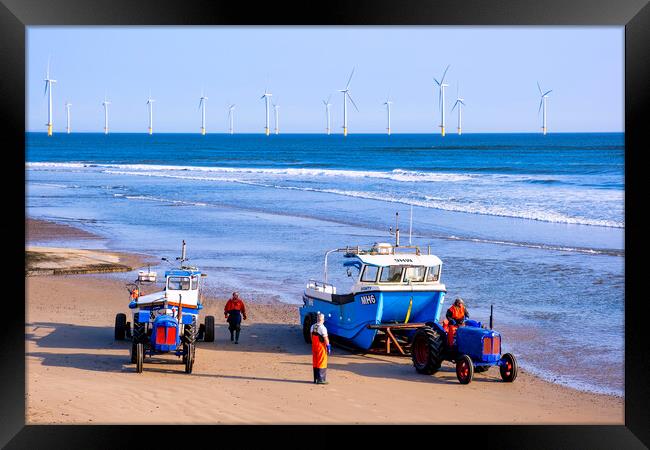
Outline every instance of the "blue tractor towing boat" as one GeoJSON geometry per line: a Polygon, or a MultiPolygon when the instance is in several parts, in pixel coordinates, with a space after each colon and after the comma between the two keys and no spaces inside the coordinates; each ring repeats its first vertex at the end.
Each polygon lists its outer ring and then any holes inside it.
{"type": "MultiPolygon", "coordinates": [[[[186,265],[186,244],[183,240],[181,257],[175,259],[180,262],[180,267],[165,271],[165,282],[163,291],[142,295],[142,286],[156,281],[156,272],[140,271],[136,282],[127,285],[132,298],[128,308],[133,309],[133,326],[127,321],[124,313],[117,313],[115,323],[115,340],[131,339],[131,363],[135,364],[137,373],[143,372],[144,357],[166,354],[172,354],[182,359],[186,373],[191,374],[195,357],[196,341],[201,339],[207,342],[214,342],[214,316],[206,316],[203,324],[198,324],[199,312],[203,307],[200,291],[202,278],[206,276],[198,268],[186,265]]],[[[161,259],[168,262],[167,258],[161,259]]]]}
{"type": "Polygon", "coordinates": [[[470,383],[475,372],[484,372],[493,366],[498,366],[503,381],[511,382],[516,379],[518,368],[516,358],[510,353],[502,354],[500,333],[492,329],[493,316],[491,311],[489,327],[473,320],[466,320],[463,326],[458,327],[450,343],[446,321],[439,321],[447,288],[441,281],[442,261],[428,250],[424,255],[417,246],[400,246],[398,225],[395,226],[395,246],[387,243],[376,243],[369,249],[362,249],[358,246],[341,248],[328,251],[325,256],[324,281],[309,280],[303,294],[303,304],[299,311],[305,341],[311,343],[310,331],[318,313],[323,313],[329,336],[339,344],[348,345],[366,351],[375,351],[384,345],[386,353],[390,354],[393,345],[402,356],[410,352],[414,367],[418,373],[430,375],[438,371],[443,361],[455,362],[457,378],[462,385],[470,383]],[[343,265],[354,279],[350,292],[338,293],[336,287],[328,282],[328,256],[335,252],[343,253],[346,260],[343,265]]]}

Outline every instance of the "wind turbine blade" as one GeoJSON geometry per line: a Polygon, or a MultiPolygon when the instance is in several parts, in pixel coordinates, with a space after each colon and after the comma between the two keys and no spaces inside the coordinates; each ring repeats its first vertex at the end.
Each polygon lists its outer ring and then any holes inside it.
{"type": "Polygon", "coordinates": [[[330,94],[327,99],[327,103],[329,103],[331,98],[331,94],[330,94]]]}
{"type": "Polygon", "coordinates": [[[434,77],[434,81],[439,87],[441,83],[435,78],[434,77]]]}
{"type": "Polygon", "coordinates": [[[353,68],[350,76],[346,85],[346,88],[345,89],[347,90],[350,84],[353,74],[354,74],[355,68],[353,68]]]}
{"type": "Polygon", "coordinates": [[[541,96],[542,95],[543,95],[541,88],[539,84],[539,82],[537,82],[537,86],[541,96]]]}
{"type": "Polygon", "coordinates": [[[349,98],[351,102],[354,106],[357,111],[359,111],[357,106],[348,92],[346,92],[347,97],[349,98]]]}
{"type": "Polygon", "coordinates": [[[44,97],[47,93],[48,85],[48,81],[45,81],[44,97]]]}
{"type": "Polygon", "coordinates": [[[539,113],[541,110],[543,102],[543,99],[540,99],[540,101],[538,111],[538,116],[539,114],[539,113]]]}
{"type": "Polygon", "coordinates": [[[453,111],[459,102],[458,99],[454,104],[451,111],[453,111]]]}
{"type": "Polygon", "coordinates": [[[444,80],[447,72],[450,67],[450,65],[448,65],[445,70],[441,79],[441,83],[444,83],[444,80]]]}
{"type": "Polygon", "coordinates": [[[549,94],[549,93],[553,91],[551,90],[548,91],[543,94],[545,96],[549,94]]]}

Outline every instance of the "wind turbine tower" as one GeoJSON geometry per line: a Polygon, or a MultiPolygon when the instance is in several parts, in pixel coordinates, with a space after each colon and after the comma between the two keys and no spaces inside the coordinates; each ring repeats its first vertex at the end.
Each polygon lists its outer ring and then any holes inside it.
{"type": "Polygon", "coordinates": [[[235,104],[231,104],[229,107],[229,130],[231,135],[234,134],[234,114],[235,104]]]}
{"type": "Polygon", "coordinates": [[[108,135],[109,131],[108,120],[108,106],[112,103],[107,100],[105,95],[105,99],[102,103],[103,108],[104,106],[105,118],[105,123],[104,127],[105,135],[108,135]]]}
{"type": "Polygon", "coordinates": [[[264,93],[260,99],[265,99],[265,112],[266,116],[265,121],[265,132],[266,136],[270,136],[270,98],[272,94],[268,92],[266,88],[264,93]]]}
{"type": "Polygon", "coordinates": [[[70,106],[72,106],[72,104],[68,102],[67,101],[65,105],[66,109],[66,128],[67,134],[70,134],[71,132],[70,111],[70,106]]]}
{"type": "Polygon", "coordinates": [[[462,107],[465,106],[464,99],[459,96],[459,89],[458,87],[457,93],[457,97],[453,107],[452,108],[452,112],[457,105],[458,107],[458,126],[457,130],[459,135],[463,134],[462,133],[462,107]]]}
{"type": "Polygon", "coordinates": [[[349,91],[349,87],[352,77],[354,73],[354,67],[346,85],[346,89],[338,91],[343,93],[343,131],[344,137],[348,135],[347,116],[347,99],[349,98],[352,103],[357,111],[359,110],[351,97],[349,91]]]}
{"type": "Polygon", "coordinates": [[[448,70],[450,66],[448,65],[444,72],[442,77],[440,81],[434,78],[435,83],[440,87],[439,96],[439,105],[441,116],[441,121],[440,126],[441,130],[441,134],[444,138],[445,134],[445,89],[449,85],[444,83],[445,77],[448,70]]]}
{"type": "Polygon", "coordinates": [[[45,81],[45,88],[44,95],[49,93],[48,100],[48,108],[47,131],[47,135],[52,136],[53,121],[52,108],[52,84],[58,81],[50,78],[50,61],[48,58],[48,62],[45,81]]]}
{"type": "Polygon", "coordinates": [[[329,103],[331,96],[332,95],[329,95],[327,100],[323,100],[326,110],[326,120],[327,118],[326,127],[326,131],[327,135],[331,135],[331,121],[330,108],[331,104],[329,103]]]}
{"type": "Polygon", "coordinates": [[[275,134],[278,135],[279,133],[279,121],[278,123],[279,117],[279,111],[278,113],[279,106],[274,103],[273,106],[274,110],[275,130],[275,134]]]}
{"type": "Polygon", "coordinates": [[[205,109],[206,101],[209,99],[202,93],[200,98],[199,107],[201,110],[201,135],[205,135],[206,133],[205,120],[205,109]]]}
{"type": "Polygon", "coordinates": [[[391,115],[390,111],[391,105],[393,102],[389,100],[389,98],[388,97],[386,101],[384,104],[387,108],[387,133],[390,137],[391,133],[391,115]]]}
{"type": "Polygon", "coordinates": [[[540,102],[538,110],[538,115],[543,106],[543,114],[542,129],[543,135],[547,135],[547,102],[548,94],[553,91],[550,90],[543,92],[538,82],[537,84],[540,95],[540,102]]]}
{"type": "Polygon", "coordinates": [[[153,131],[153,102],[155,102],[155,100],[151,98],[151,94],[150,94],[146,103],[148,107],[149,117],[149,124],[148,131],[149,135],[152,135],[153,131]]]}

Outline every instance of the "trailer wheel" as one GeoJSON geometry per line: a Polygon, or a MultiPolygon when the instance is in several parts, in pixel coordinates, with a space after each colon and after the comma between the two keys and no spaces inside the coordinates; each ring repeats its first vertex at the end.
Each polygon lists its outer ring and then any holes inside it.
{"type": "Polygon", "coordinates": [[[427,325],[418,329],[414,335],[411,347],[412,360],[415,368],[418,373],[430,375],[438,371],[442,363],[443,341],[443,337],[435,330],[427,325]]]}
{"type": "Polygon", "coordinates": [[[305,342],[310,344],[312,342],[311,337],[311,328],[312,326],[315,322],[314,317],[314,313],[309,313],[305,316],[303,324],[303,335],[305,342]]]}
{"type": "Polygon", "coordinates": [[[131,323],[130,322],[126,322],[125,329],[125,335],[126,339],[131,339],[132,337],[131,323]]]}
{"type": "Polygon", "coordinates": [[[205,318],[204,329],[204,339],[202,339],[206,342],[214,342],[215,320],[214,316],[206,316],[205,318]]]}
{"type": "Polygon", "coordinates": [[[115,340],[124,340],[126,332],[126,315],[123,313],[117,313],[115,320],[115,327],[114,334],[115,340]]]}
{"type": "Polygon", "coordinates": [[[136,343],[138,344],[135,344],[136,359],[135,364],[136,362],[136,373],[142,373],[143,369],[144,355],[144,344],[140,343],[136,343]]]}
{"type": "Polygon", "coordinates": [[[518,371],[518,365],[515,357],[510,353],[505,353],[501,359],[503,364],[500,367],[500,371],[501,377],[504,382],[512,382],[516,379],[518,371]]]}
{"type": "Polygon", "coordinates": [[[471,359],[468,355],[461,355],[459,359],[457,359],[456,364],[456,372],[458,380],[462,384],[469,384],[472,380],[474,372],[474,367],[473,363],[471,359]]]}
{"type": "Polygon", "coordinates": [[[199,327],[197,337],[198,340],[203,340],[205,335],[205,324],[200,324],[199,327]]]}
{"type": "Polygon", "coordinates": [[[185,358],[185,373],[191,374],[192,372],[195,354],[195,345],[193,344],[186,344],[186,348],[187,354],[185,358]]]}

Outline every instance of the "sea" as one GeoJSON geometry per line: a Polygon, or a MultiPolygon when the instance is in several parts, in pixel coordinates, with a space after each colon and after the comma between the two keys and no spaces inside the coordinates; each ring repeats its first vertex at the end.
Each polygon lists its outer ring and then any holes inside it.
{"type": "MultiPolygon", "coordinates": [[[[206,287],[211,295],[226,296],[236,289],[248,300],[277,299],[300,307],[305,284],[311,279],[322,280],[325,251],[346,246],[370,247],[374,242],[395,242],[390,229],[400,228],[401,245],[413,244],[442,258],[441,280],[447,287],[446,305],[462,296],[473,319],[487,323],[493,306],[495,328],[503,334],[503,349],[514,353],[523,369],[546,380],[580,390],[624,396],[624,258],[625,212],[624,133],[476,134],[405,134],[381,135],[251,134],[58,134],[26,133],[26,215],[73,225],[104,237],[100,242],[62,240],[55,244],[105,248],[171,258],[180,257],[181,241],[186,240],[189,260],[208,274],[206,287]]],[[[342,265],[343,257],[336,253],[329,257],[329,277],[343,293],[352,283],[342,265]]],[[[163,272],[167,266],[162,261],[151,269],[163,272]]]]}

